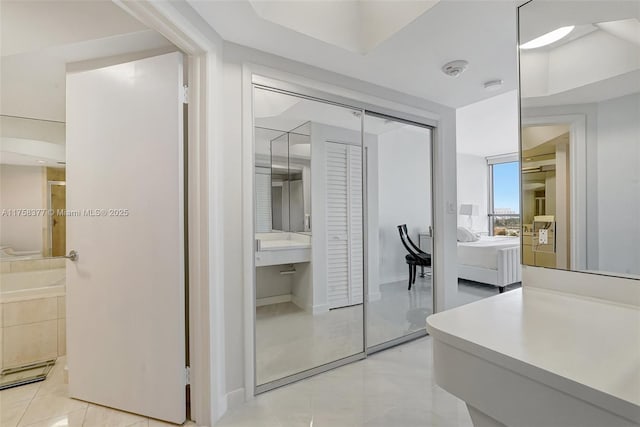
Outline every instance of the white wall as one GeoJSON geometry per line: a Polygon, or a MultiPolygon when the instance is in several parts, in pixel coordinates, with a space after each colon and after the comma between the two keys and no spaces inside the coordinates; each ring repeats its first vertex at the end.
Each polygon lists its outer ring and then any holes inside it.
{"type": "Polygon", "coordinates": [[[468,215],[458,215],[458,224],[462,226],[469,227],[476,231],[488,232],[488,167],[486,158],[468,154],[459,154],[457,156],[457,177],[458,213],[461,204],[472,204],[478,206],[478,216],[471,217],[472,227],[471,227],[468,215]]]}
{"type": "MultiPolygon", "coordinates": [[[[19,166],[2,164],[0,168],[0,210],[9,209],[22,209],[26,208],[37,209],[46,209],[45,186],[45,168],[36,166],[19,166]]],[[[2,214],[0,218],[0,246],[9,246],[18,251],[41,251],[45,248],[43,238],[46,215],[30,216],[15,216],[2,214]]]]}
{"type": "Polygon", "coordinates": [[[635,274],[640,274],[640,186],[640,111],[640,93],[600,102],[598,106],[597,134],[598,146],[597,150],[598,204],[599,270],[635,274]]]}
{"type": "Polygon", "coordinates": [[[408,232],[414,243],[418,244],[420,232],[427,231],[431,223],[431,146],[430,141],[431,133],[428,129],[407,126],[378,135],[378,216],[379,226],[377,236],[379,240],[379,280],[381,284],[394,282],[408,279],[408,268],[405,261],[406,249],[402,246],[397,227],[401,224],[407,224],[408,232]]]}
{"type": "Polygon", "coordinates": [[[469,154],[482,157],[486,157],[513,153],[517,153],[519,148],[518,127],[519,120],[518,115],[518,96],[516,91],[514,90],[456,109],[456,116],[457,152],[461,154],[469,154]]]}

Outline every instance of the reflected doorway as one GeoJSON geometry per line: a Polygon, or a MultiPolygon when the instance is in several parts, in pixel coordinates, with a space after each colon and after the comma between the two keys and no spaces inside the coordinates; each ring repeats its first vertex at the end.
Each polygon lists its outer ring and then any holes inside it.
{"type": "Polygon", "coordinates": [[[55,257],[62,257],[66,255],[66,194],[65,168],[47,168],[48,192],[49,226],[48,239],[48,255],[55,257]]]}
{"type": "Polygon", "coordinates": [[[426,317],[433,313],[432,241],[432,176],[431,169],[432,147],[432,133],[431,128],[389,117],[367,113],[364,120],[367,194],[367,247],[368,251],[367,340],[368,353],[374,352],[426,334],[426,317]]]}

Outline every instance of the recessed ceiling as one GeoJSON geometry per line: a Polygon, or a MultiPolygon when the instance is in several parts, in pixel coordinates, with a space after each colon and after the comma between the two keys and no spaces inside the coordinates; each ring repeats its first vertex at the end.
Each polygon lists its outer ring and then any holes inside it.
{"type": "Polygon", "coordinates": [[[358,53],[367,53],[435,5],[440,0],[430,1],[355,1],[351,0],[323,1],[277,1],[249,0],[250,4],[261,18],[330,44],[358,53]]]}
{"type": "Polygon", "coordinates": [[[527,107],[592,103],[640,92],[640,7],[638,1],[581,1],[579,9],[569,2],[532,2],[523,7],[520,14],[520,38],[523,43],[564,26],[573,25],[574,29],[568,36],[550,45],[521,52],[520,63],[522,106],[527,107]]]}
{"type": "MultiPolygon", "coordinates": [[[[517,84],[516,65],[516,1],[470,1],[442,0],[399,29],[367,49],[345,49],[333,41],[322,41],[317,37],[284,26],[261,16],[248,0],[220,1],[186,0],[225,40],[280,56],[453,107],[459,107],[515,89],[517,84]],[[469,60],[469,68],[464,74],[454,79],[441,73],[441,66],[454,59],[469,60]],[[499,92],[487,92],[483,86],[484,81],[499,79],[505,81],[499,92]]],[[[306,18],[318,26],[330,26],[331,22],[321,15],[309,13],[306,18]]],[[[355,29],[359,26],[357,13],[339,17],[350,22],[355,29]]],[[[307,7],[310,12],[313,5],[321,2],[311,0],[300,3],[299,8],[307,7]]],[[[264,7],[277,2],[265,1],[264,7]]],[[[397,2],[382,2],[392,4],[397,2]]]]}
{"type": "Polygon", "coordinates": [[[1,11],[1,48],[2,56],[6,56],[37,51],[51,47],[128,33],[146,30],[147,28],[134,18],[109,1],[57,1],[2,1],[0,5],[1,11]]]}

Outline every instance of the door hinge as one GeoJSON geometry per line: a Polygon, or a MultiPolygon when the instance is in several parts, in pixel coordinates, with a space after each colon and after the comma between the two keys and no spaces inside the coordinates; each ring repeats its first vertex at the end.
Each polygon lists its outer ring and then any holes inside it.
{"type": "Polygon", "coordinates": [[[189,102],[189,88],[187,85],[183,85],[181,93],[181,100],[183,104],[188,104],[189,102]]]}
{"type": "Polygon", "coordinates": [[[185,369],[185,377],[186,385],[190,385],[191,384],[190,379],[191,375],[190,374],[190,366],[186,366],[185,369]]]}

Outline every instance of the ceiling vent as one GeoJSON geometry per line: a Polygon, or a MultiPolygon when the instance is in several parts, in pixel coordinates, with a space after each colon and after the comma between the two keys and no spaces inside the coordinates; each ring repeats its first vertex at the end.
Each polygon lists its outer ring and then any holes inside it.
{"type": "Polygon", "coordinates": [[[449,62],[442,67],[442,71],[447,75],[453,77],[457,77],[461,74],[466,70],[468,66],[468,62],[464,60],[457,60],[449,62]]]}

